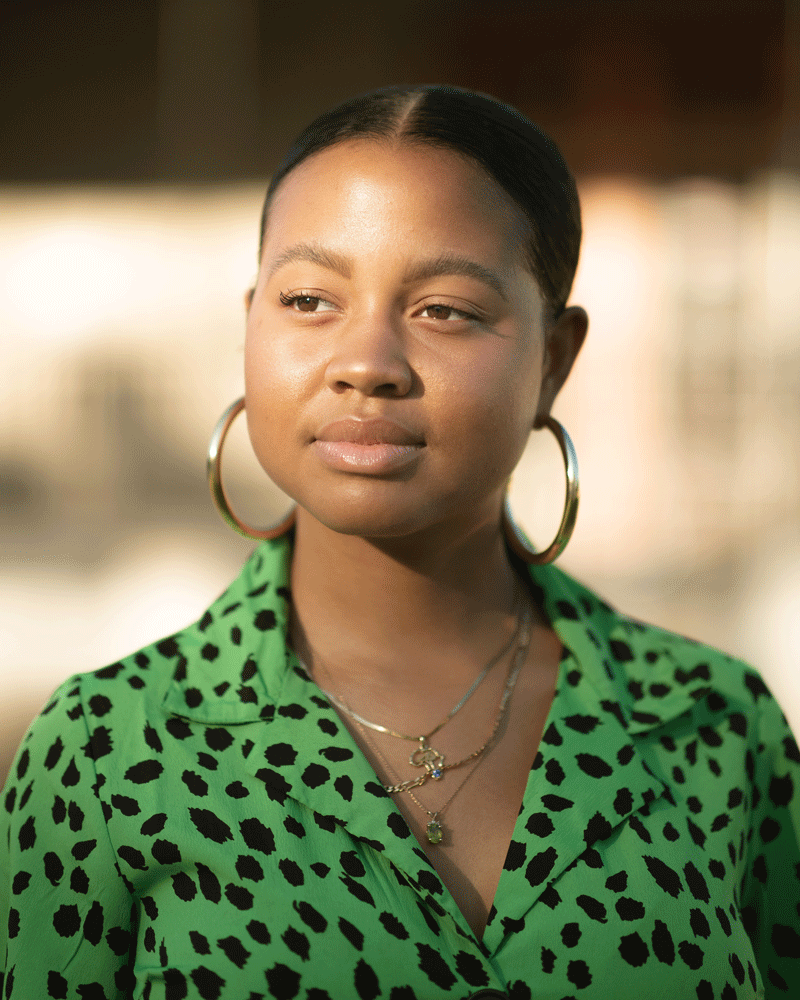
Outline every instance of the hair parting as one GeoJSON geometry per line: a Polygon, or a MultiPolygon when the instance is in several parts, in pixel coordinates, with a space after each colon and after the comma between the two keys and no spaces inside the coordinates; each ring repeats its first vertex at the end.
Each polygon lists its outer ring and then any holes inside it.
{"type": "Polygon", "coordinates": [[[387,87],[354,97],[319,116],[299,136],[273,174],[267,193],[261,219],[259,258],[264,239],[271,202],[283,179],[306,159],[339,143],[356,140],[420,144],[452,150],[473,160],[513,199],[528,221],[529,237],[525,251],[526,261],[538,283],[551,319],[558,318],[567,303],[578,262],[581,238],[581,215],[576,183],[553,139],[516,109],[485,94],[451,86],[427,85],[387,87]]]}

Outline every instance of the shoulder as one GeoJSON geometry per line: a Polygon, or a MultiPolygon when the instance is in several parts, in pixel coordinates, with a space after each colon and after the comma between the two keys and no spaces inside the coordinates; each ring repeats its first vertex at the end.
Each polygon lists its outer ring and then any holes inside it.
{"type": "Polygon", "coordinates": [[[175,720],[166,724],[180,726],[179,714],[189,714],[203,699],[218,700],[228,692],[240,692],[234,699],[241,710],[249,696],[243,690],[254,655],[269,637],[276,646],[283,647],[282,618],[285,611],[286,547],[273,542],[259,546],[245,563],[240,573],[194,624],[158,640],[98,670],[73,675],[59,685],[29,729],[19,749],[11,776],[36,768],[50,770],[69,764],[69,760],[97,762],[130,740],[130,734],[146,738],[154,722],[171,715],[175,720]],[[180,689],[180,710],[168,701],[180,689]]]}
{"type": "Polygon", "coordinates": [[[764,730],[774,723],[774,732],[788,733],[786,722],[767,685],[757,670],[743,661],[711,646],[663,628],[637,620],[615,609],[594,592],[556,567],[546,567],[547,573],[539,571],[532,575],[542,589],[546,609],[557,632],[566,646],[572,650],[589,680],[614,700],[629,720],[631,734],[651,729],[691,711],[696,704],[724,713],[728,718],[743,715],[764,730]]]}
{"type": "Polygon", "coordinates": [[[102,759],[116,754],[121,746],[131,745],[131,734],[146,738],[150,721],[158,714],[172,675],[168,660],[159,654],[158,647],[171,640],[163,640],[99,670],[74,675],[62,682],[51,695],[46,705],[31,724],[17,752],[6,789],[6,811],[12,813],[14,797],[19,801],[29,784],[43,783],[62,795],[79,795],[79,786],[97,795],[97,766],[102,759]]]}

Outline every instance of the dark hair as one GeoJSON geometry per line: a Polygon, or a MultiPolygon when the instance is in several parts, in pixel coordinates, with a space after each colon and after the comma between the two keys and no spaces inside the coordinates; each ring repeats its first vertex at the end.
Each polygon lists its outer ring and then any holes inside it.
{"type": "Polygon", "coordinates": [[[528,264],[539,285],[553,319],[559,316],[567,302],[577,266],[581,239],[580,207],[575,181],[554,141],[514,108],[484,94],[450,86],[403,86],[380,89],[348,100],[317,118],[302,132],[273,174],[266,196],[261,222],[260,246],[264,238],[268,210],[276,190],[288,173],[310,156],[339,143],[358,138],[426,144],[452,149],[479,163],[524,212],[532,233],[526,256],[528,264]]]}

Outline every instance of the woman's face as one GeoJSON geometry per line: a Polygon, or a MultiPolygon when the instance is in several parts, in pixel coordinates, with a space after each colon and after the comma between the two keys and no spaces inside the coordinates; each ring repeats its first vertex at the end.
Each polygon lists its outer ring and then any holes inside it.
{"type": "Polygon", "coordinates": [[[528,226],[512,201],[479,166],[457,154],[433,148],[356,141],[332,147],[304,161],[282,181],[270,208],[257,284],[249,305],[246,342],[246,408],[250,437],[258,459],[269,476],[304,509],[332,530],[369,537],[405,536],[456,520],[481,524],[497,520],[504,486],[523,450],[534,420],[545,416],[565,374],[563,361],[552,360],[539,289],[523,258],[528,226]]]}

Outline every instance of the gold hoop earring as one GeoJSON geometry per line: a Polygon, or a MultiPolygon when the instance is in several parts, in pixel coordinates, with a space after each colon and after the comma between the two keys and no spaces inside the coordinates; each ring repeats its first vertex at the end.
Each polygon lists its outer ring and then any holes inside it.
{"type": "Polygon", "coordinates": [[[508,491],[506,491],[503,507],[503,529],[507,543],[513,552],[527,563],[539,565],[552,562],[562,553],[570,539],[576,523],[579,499],[579,478],[576,452],[572,440],[562,425],[552,417],[548,417],[544,424],[554,435],[558,441],[564,462],[566,479],[566,497],[561,522],[555,537],[549,547],[539,553],[531,549],[524,534],[514,520],[509,503],[508,491]]]}
{"type": "Polygon", "coordinates": [[[213,501],[220,515],[228,525],[243,536],[259,540],[274,539],[284,534],[294,526],[296,514],[296,506],[291,509],[287,516],[270,528],[262,529],[254,529],[242,522],[232,511],[222,484],[221,473],[221,457],[224,441],[228,431],[235,418],[245,408],[245,400],[242,396],[229,406],[221,416],[215,427],[210,440],[207,457],[207,475],[213,501]]]}

